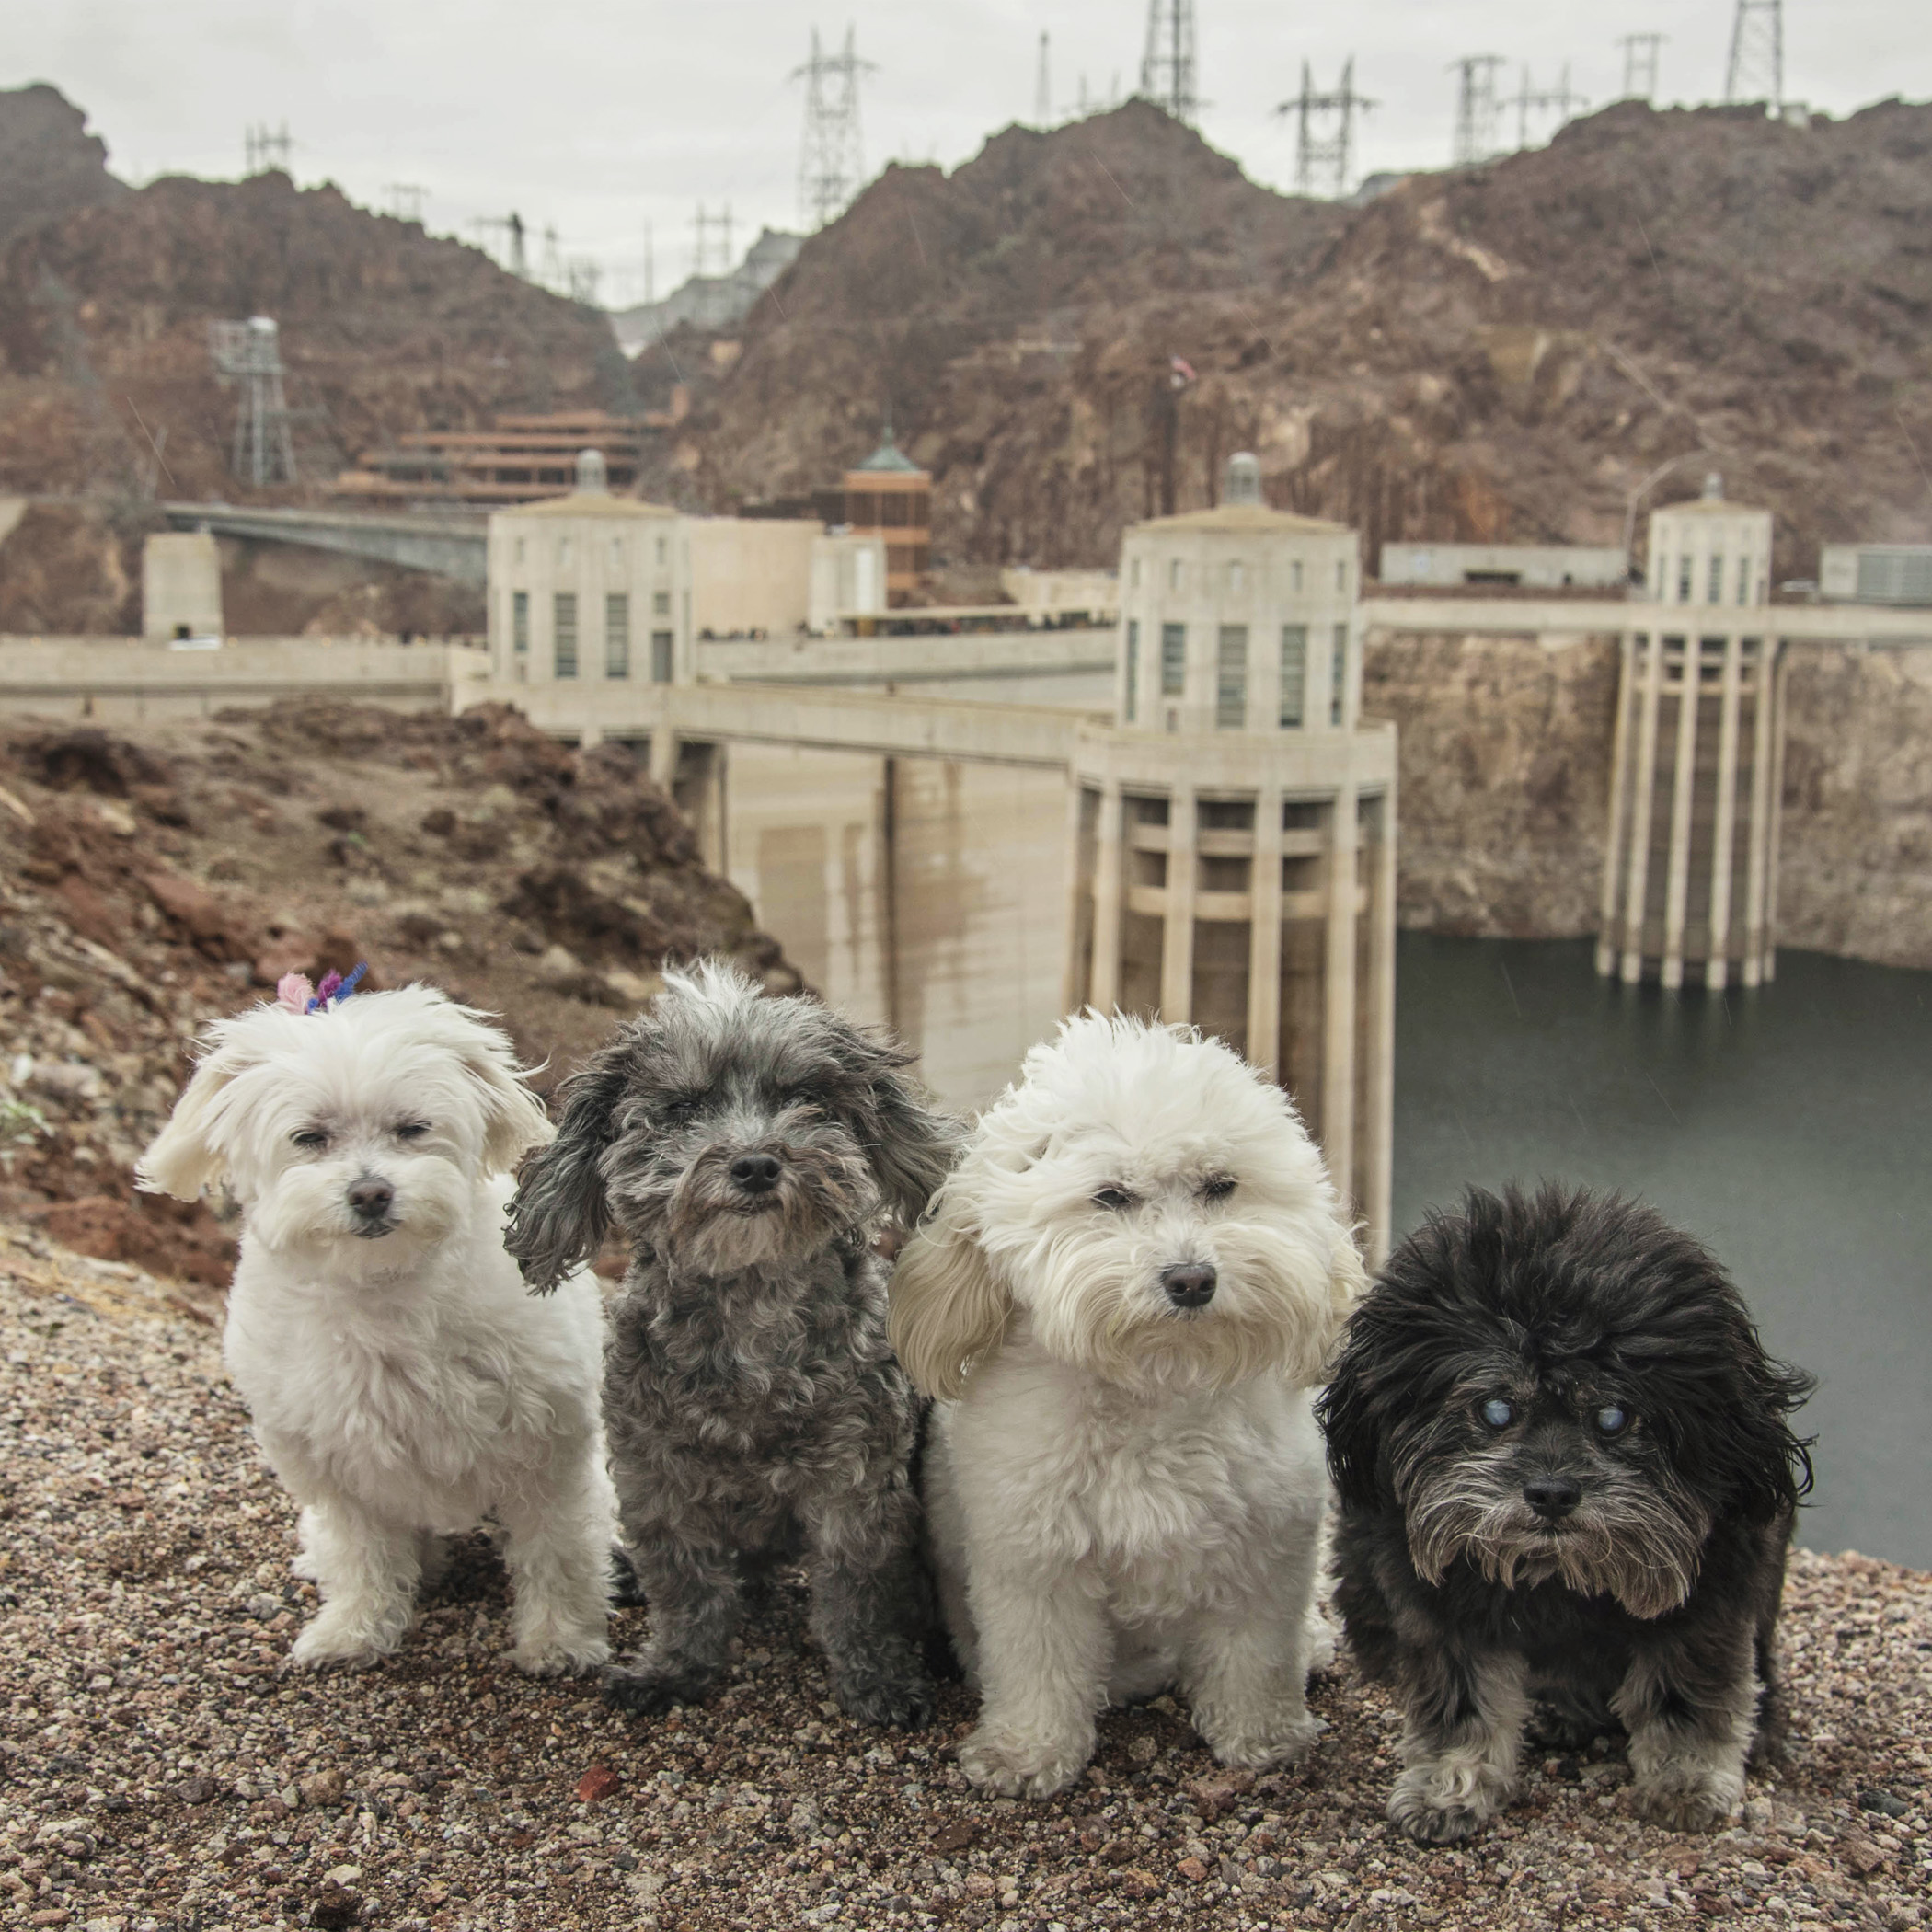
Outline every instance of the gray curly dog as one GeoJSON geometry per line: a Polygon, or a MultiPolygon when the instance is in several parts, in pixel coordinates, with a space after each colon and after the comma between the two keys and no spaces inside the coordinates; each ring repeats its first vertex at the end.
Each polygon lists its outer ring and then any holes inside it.
{"type": "Polygon", "coordinates": [[[957,1145],[957,1124],[923,1103],[901,1071],[913,1056],[805,997],[768,998],[735,970],[709,962],[682,976],[565,1085],[559,1136],[524,1164],[507,1242],[532,1287],[546,1292],[618,1227],[633,1252],[606,1351],[604,1409],[624,1537],[651,1611],[650,1638],[636,1659],[607,1673],[605,1695],[621,1708],[651,1712],[701,1697],[722,1667],[753,1574],[800,1552],[810,1564],[813,1634],[826,1653],[839,1707],[860,1720],[915,1728],[932,1716],[932,1687],[920,1661],[928,1593],[918,1553],[919,1507],[908,1476],[920,1404],[886,1341],[886,1270],[871,1245],[886,1218],[911,1226],[947,1172],[957,1145]]]}

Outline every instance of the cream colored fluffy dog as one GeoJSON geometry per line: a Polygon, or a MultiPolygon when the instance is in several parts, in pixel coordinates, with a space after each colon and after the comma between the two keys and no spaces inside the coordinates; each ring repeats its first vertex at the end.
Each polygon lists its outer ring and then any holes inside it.
{"type": "Polygon", "coordinates": [[[1305,1679],[1320,1628],[1313,1604],[1327,1478],[1308,1396],[1363,1275],[1320,1156],[1285,1096],[1221,1044],[1186,1030],[1087,1015],[1028,1054],[1021,1081],[991,1110],[900,1262],[891,1290],[891,1337],[914,1381],[938,1399],[925,1468],[925,1495],[944,1614],[961,1662],[983,1698],[980,1723],[959,1754],[972,1782],[1005,1794],[1050,1795],[1073,1781],[1092,1754],[1098,1709],[1178,1685],[1218,1760],[1255,1768],[1299,1757],[1322,1727],[1305,1708],[1305,1679]]]}
{"type": "Polygon", "coordinates": [[[299,1572],[317,1581],[323,1606],[293,1647],[298,1663],[364,1662],[396,1649],[411,1622],[417,1584],[440,1563],[442,1536],[495,1519],[514,1587],[514,1662],[535,1674],[587,1668],[604,1662],[614,1505],[600,1427],[601,1301],[592,1277],[579,1271],[548,1301],[532,1299],[502,1242],[511,1167],[552,1132],[503,1032],[425,985],[303,1004],[284,985],[283,999],[213,1025],[194,1077],[138,1169],[142,1187],[188,1199],[224,1181],[245,1210],[241,1251],[228,1305],[224,1353],[269,1463],[302,1508],[299,1572]]]}

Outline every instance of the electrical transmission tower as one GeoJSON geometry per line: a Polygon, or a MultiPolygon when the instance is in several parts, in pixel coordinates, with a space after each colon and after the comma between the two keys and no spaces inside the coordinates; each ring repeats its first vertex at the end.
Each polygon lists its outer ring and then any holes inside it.
{"type": "Polygon", "coordinates": [[[1277,107],[1275,114],[1297,116],[1296,190],[1305,194],[1325,194],[1339,201],[1348,193],[1352,180],[1355,113],[1372,109],[1376,104],[1352,89],[1352,55],[1343,67],[1340,87],[1332,92],[1318,92],[1314,88],[1309,63],[1304,61],[1300,95],[1277,107]]]}
{"type": "Polygon", "coordinates": [[[514,211],[505,217],[477,217],[470,224],[479,237],[486,251],[495,253],[502,265],[520,279],[530,280],[525,242],[525,224],[514,211]]]}
{"type": "Polygon", "coordinates": [[[1523,68],[1518,94],[1515,99],[1518,117],[1517,148],[1521,151],[1529,145],[1529,118],[1532,112],[1554,111],[1558,129],[1573,117],[1574,110],[1587,105],[1587,98],[1572,91],[1570,81],[1570,68],[1566,63],[1557,89],[1533,90],[1527,67],[1523,68]]]}
{"type": "Polygon", "coordinates": [[[237,384],[241,390],[232,451],[234,475],[259,488],[271,483],[295,481],[295,466],[282,379],[285,372],[279,352],[279,325],[270,317],[256,316],[244,321],[217,321],[210,324],[210,351],[219,381],[237,384]]]}
{"type": "Polygon", "coordinates": [[[1659,86],[1660,47],[1667,36],[1656,32],[1627,34],[1617,43],[1623,48],[1625,59],[1622,98],[1653,101],[1659,86]]]}
{"type": "Polygon", "coordinates": [[[711,213],[700,202],[694,217],[694,241],[693,275],[701,277],[711,271],[721,276],[730,274],[732,266],[731,233],[732,214],[729,202],[718,213],[711,213]],[[712,266],[713,254],[710,238],[715,235],[718,238],[715,270],[712,266]]]}
{"type": "Polygon", "coordinates": [[[1141,73],[1140,92],[1185,125],[1195,125],[1202,107],[1196,82],[1196,40],[1193,0],[1149,0],[1145,46],[1141,73]]]}
{"type": "Polygon", "coordinates": [[[1728,104],[1765,101],[1775,115],[1783,109],[1783,55],[1781,0],[1737,0],[1727,69],[1725,99],[1728,104]]]}
{"type": "Polygon", "coordinates": [[[1052,118],[1050,75],[1050,36],[1045,29],[1040,34],[1036,81],[1034,120],[1035,125],[1043,129],[1050,125],[1052,118]]]}
{"type": "Polygon", "coordinates": [[[271,130],[265,122],[250,125],[245,131],[246,175],[250,178],[276,169],[290,173],[293,142],[284,121],[278,130],[271,130]]]}
{"type": "Polygon", "coordinates": [[[1479,164],[1501,153],[1501,105],[1496,89],[1496,74],[1507,63],[1501,55],[1466,56],[1450,64],[1458,75],[1458,91],[1452,165],[1459,167],[1479,164]]]}
{"type": "Polygon", "coordinates": [[[422,185],[402,182],[386,183],[385,191],[387,197],[387,213],[400,221],[420,223],[428,189],[422,185]]]}
{"type": "Polygon", "coordinates": [[[823,54],[816,27],[812,28],[811,58],[789,77],[806,80],[806,106],[799,175],[800,217],[811,231],[820,230],[840,215],[862,185],[864,173],[859,109],[859,78],[862,73],[878,71],[875,64],[856,55],[856,30],[849,26],[841,53],[823,54]]]}

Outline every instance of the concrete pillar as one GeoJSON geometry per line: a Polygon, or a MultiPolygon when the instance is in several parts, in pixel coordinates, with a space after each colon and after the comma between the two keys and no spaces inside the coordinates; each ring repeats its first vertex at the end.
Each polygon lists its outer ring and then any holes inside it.
{"type": "Polygon", "coordinates": [[[1651,817],[1655,788],[1655,765],[1662,674],[1663,639],[1662,632],[1654,629],[1647,635],[1642,689],[1639,706],[1637,750],[1631,771],[1633,799],[1628,880],[1625,907],[1625,932],[1619,978],[1631,984],[1641,978],[1651,817]]]}
{"type": "Polygon", "coordinates": [[[1768,632],[1760,640],[1754,673],[1753,767],[1748,829],[1744,946],[1741,977],[1745,987],[1755,987],[1761,981],[1765,929],[1765,857],[1769,829],[1771,776],[1773,759],[1773,683],[1774,640],[1768,632]]]}
{"type": "Polygon", "coordinates": [[[1090,976],[1090,966],[1083,972],[1079,944],[1083,922],[1089,914],[1093,901],[1094,880],[1083,871],[1084,788],[1075,772],[1067,773],[1068,808],[1066,847],[1068,857],[1068,889],[1064,936],[1062,1012],[1075,1013],[1087,1004],[1089,989],[1084,982],[1090,976]]]}
{"type": "Polygon", "coordinates": [[[667,792],[673,788],[677,773],[679,758],[679,742],[676,733],[667,722],[661,722],[650,732],[649,753],[649,776],[667,792]]]}
{"type": "Polygon", "coordinates": [[[1110,1015],[1119,1004],[1120,991],[1122,902],[1123,898],[1123,798],[1119,783],[1110,777],[1103,785],[1099,804],[1094,880],[1094,937],[1091,973],[1086,998],[1100,1012],[1110,1015]]]}
{"type": "Polygon", "coordinates": [[[1769,791],[1769,821],[1765,860],[1765,870],[1762,980],[1768,984],[1776,976],[1778,885],[1785,742],[1785,707],[1788,664],[1778,638],[1767,638],[1765,646],[1771,656],[1772,713],[1772,761],[1769,791]]]}
{"type": "Polygon", "coordinates": [[[1687,635],[1685,640],[1673,781],[1673,799],[1660,983],[1671,991],[1681,987],[1684,975],[1684,940],[1689,872],[1695,782],[1695,750],[1701,696],[1702,635],[1687,635]]]}
{"type": "Polygon", "coordinates": [[[1734,631],[1726,637],[1719,714],[1719,731],[1706,985],[1709,990],[1722,990],[1727,985],[1735,824],[1742,671],[1742,638],[1734,631]]]}
{"type": "Polygon", "coordinates": [[[1629,756],[1630,718],[1635,702],[1636,647],[1634,635],[1626,631],[1620,640],[1620,663],[1612,750],[1611,782],[1601,904],[1600,927],[1595,960],[1598,975],[1611,977],[1616,963],[1616,932],[1624,873],[1623,822],[1629,781],[1627,766],[1629,756]]]}
{"type": "Polygon", "coordinates": [[[181,636],[221,636],[224,625],[223,589],[218,543],[212,534],[202,531],[192,533],[155,533],[144,537],[143,558],[143,635],[151,640],[181,636]]]}
{"type": "Polygon", "coordinates": [[[1397,787],[1393,772],[1380,805],[1376,846],[1372,854],[1370,984],[1365,995],[1371,1004],[1369,1036],[1371,1059],[1366,1086],[1370,1118],[1366,1149],[1369,1167],[1359,1194],[1369,1229],[1369,1263],[1374,1268],[1386,1259],[1391,1236],[1397,909],[1397,787]]]}
{"type": "Polygon", "coordinates": [[[1257,795],[1249,886],[1250,915],[1250,975],[1248,1007],[1248,1058],[1271,1078],[1280,1079],[1280,1047],[1283,802],[1279,787],[1266,787],[1257,795]]]}
{"type": "Polygon", "coordinates": [[[1353,1154],[1354,1056],[1356,1012],[1355,962],[1357,907],[1358,791],[1351,776],[1332,799],[1328,862],[1328,909],[1325,973],[1321,1142],[1334,1185],[1345,1202],[1356,1202],[1353,1154]]]}
{"type": "Polygon", "coordinates": [[[1170,795],[1160,1000],[1161,1018],[1169,1023],[1185,1023],[1192,1018],[1192,974],[1196,888],[1199,868],[1196,796],[1190,785],[1178,785],[1170,795]]]}

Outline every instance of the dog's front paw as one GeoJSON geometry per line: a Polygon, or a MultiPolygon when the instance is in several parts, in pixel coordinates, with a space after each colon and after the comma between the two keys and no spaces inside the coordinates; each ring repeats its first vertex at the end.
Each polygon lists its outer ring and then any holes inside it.
{"type": "Polygon", "coordinates": [[[960,1745],[958,1755],[961,1771],[972,1785],[1000,1796],[1046,1798],[1064,1789],[1078,1775],[1091,1755],[1092,1738],[1025,1737],[1009,1731],[993,1731],[983,1724],[960,1745]]]}
{"type": "Polygon", "coordinates": [[[1742,1779],[1692,1765],[1666,1762],[1650,1777],[1634,1783],[1630,1796],[1636,1811],[1650,1823],[1677,1832],[1713,1832],[1725,1826],[1744,1797],[1742,1779]]]}
{"type": "Polygon", "coordinates": [[[909,1731],[922,1729],[931,1722],[935,1709],[935,1695],[930,1682],[923,1676],[875,1677],[834,1681],[834,1695],[842,1711],[858,1722],[909,1731]]]}
{"type": "Polygon", "coordinates": [[[610,1646],[602,1637],[573,1641],[558,1637],[534,1637],[518,1642],[510,1653],[514,1667],[527,1674],[541,1677],[580,1674],[604,1666],[609,1661],[610,1646]]]}
{"type": "Polygon", "coordinates": [[[676,1672],[650,1667],[638,1668],[612,1667],[604,1673],[603,1693],[605,1700],[617,1708],[642,1715],[661,1714],[677,1704],[695,1704],[702,1699],[709,1686],[710,1676],[692,1672],[676,1672]]]}
{"type": "Polygon", "coordinates": [[[1321,1732],[1328,1728],[1324,1720],[1301,1708],[1292,1710],[1256,1713],[1250,1721],[1222,1725],[1202,1735],[1215,1759],[1225,1765],[1258,1770],[1294,1764],[1306,1754],[1321,1732]]]}
{"type": "Polygon", "coordinates": [[[1440,1785],[1432,1767],[1420,1765],[1404,1773],[1397,1780],[1387,1807],[1387,1816],[1396,1826],[1420,1844],[1450,1844],[1468,1838],[1500,1808],[1501,1797],[1460,1779],[1452,1789],[1440,1785]]]}
{"type": "Polygon", "coordinates": [[[317,1669],[334,1665],[362,1667],[374,1663],[392,1652],[399,1642],[403,1630],[372,1624],[350,1614],[337,1612],[334,1606],[328,1606],[300,1633],[291,1650],[291,1662],[300,1668],[317,1669]]]}

